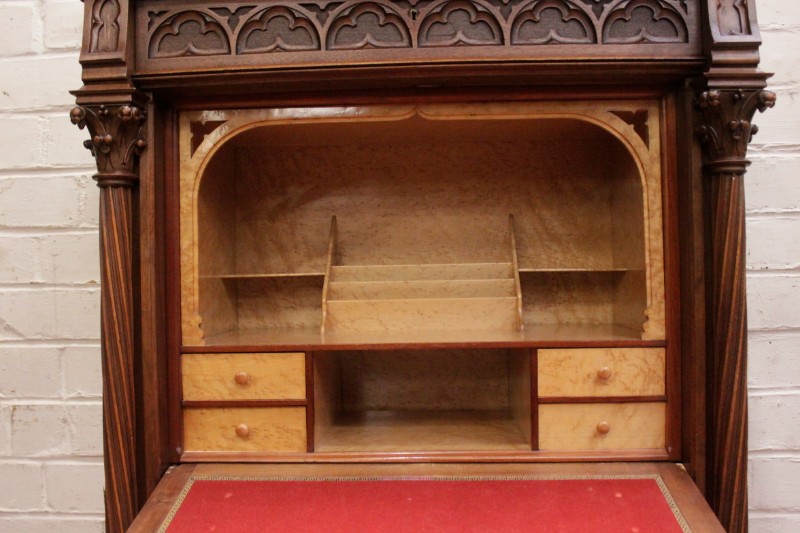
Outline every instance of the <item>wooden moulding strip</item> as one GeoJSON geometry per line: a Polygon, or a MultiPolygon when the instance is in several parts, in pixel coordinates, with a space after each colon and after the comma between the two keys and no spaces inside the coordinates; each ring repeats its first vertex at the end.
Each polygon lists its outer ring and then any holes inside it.
{"type": "Polygon", "coordinates": [[[510,246],[512,265],[512,269],[514,278],[517,303],[517,321],[518,319],[517,331],[524,331],[524,324],[522,308],[522,296],[518,262],[515,235],[513,214],[509,214],[509,224],[510,246]]]}
{"type": "Polygon", "coordinates": [[[328,296],[332,267],[335,260],[336,252],[337,230],[336,217],[334,214],[331,219],[327,256],[322,295],[322,318],[320,330],[320,334],[324,336],[327,320],[327,306],[328,296]]]}
{"type": "Polygon", "coordinates": [[[288,400],[272,399],[270,400],[182,400],[181,405],[185,408],[210,408],[214,407],[231,408],[246,408],[269,407],[304,407],[309,404],[307,400],[288,400]]]}

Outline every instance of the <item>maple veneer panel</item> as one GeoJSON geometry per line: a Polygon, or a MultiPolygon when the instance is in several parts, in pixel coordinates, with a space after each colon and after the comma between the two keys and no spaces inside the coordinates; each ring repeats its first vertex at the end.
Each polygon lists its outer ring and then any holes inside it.
{"type": "Polygon", "coordinates": [[[306,422],[306,411],[304,407],[272,407],[264,408],[184,408],[184,447],[187,452],[199,451],[254,452],[303,452],[307,451],[306,422]],[[249,434],[244,438],[237,434],[237,430],[242,424],[246,425],[249,434]]]}
{"type": "Polygon", "coordinates": [[[539,406],[539,449],[544,450],[614,450],[637,449],[660,449],[665,447],[666,403],[653,403],[624,403],[602,404],[598,403],[576,404],[544,404],[539,406]],[[600,423],[607,423],[611,429],[605,434],[597,430],[600,423]]]}
{"type": "MultiPolygon", "coordinates": [[[[509,379],[518,379],[511,373],[512,361],[522,357],[525,352],[510,350],[431,350],[409,349],[407,350],[337,352],[341,367],[341,391],[342,408],[347,411],[412,410],[509,410],[509,379]]],[[[330,356],[320,353],[317,358],[322,359],[330,356]]]]}
{"type": "Polygon", "coordinates": [[[305,399],[306,395],[305,353],[284,353],[262,354],[241,353],[239,354],[184,354],[181,358],[182,366],[183,400],[210,400],[305,399]]]}
{"type": "Polygon", "coordinates": [[[514,296],[504,297],[416,299],[378,300],[327,300],[328,310],[326,332],[359,333],[363,332],[386,331],[411,332],[427,330],[441,331],[500,330],[514,330],[517,326],[517,300],[514,296]]]}
{"type": "MultiPolygon", "coordinates": [[[[627,327],[647,339],[664,339],[663,239],[661,220],[659,109],[655,101],[614,102],[566,102],[556,108],[546,103],[505,103],[347,108],[240,110],[183,113],[181,120],[181,245],[184,343],[194,344],[232,329],[275,328],[316,328],[321,320],[310,320],[318,311],[310,287],[292,318],[259,319],[258,309],[280,298],[240,299],[250,290],[226,289],[228,301],[235,297],[236,319],[203,303],[205,291],[212,300],[222,297],[220,283],[198,292],[197,274],[209,271],[203,264],[212,249],[202,228],[204,188],[229,196],[219,204],[235,207],[234,238],[225,241],[236,262],[230,274],[254,273],[289,274],[324,271],[331,215],[338,215],[337,257],[341,265],[388,265],[508,262],[508,214],[514,214],[518,262],[520,269],[612,269],[621,265],[645,272],[597,289],[593,284],[561,282],[564,291],[522,292],[526,324],[610,324],[627,327]],[[208,134],[194,154],[188,149],[190,121],[215,120],[225,124],[208,134]],[[646,112],[650,134],[646,139],[614,112],[646,112]],[[564,149],[578,144],[581,150],[564,149]]],[[[217,220],[231,224],[228,212],[217,220]]]]}
{"type": "Polygon", "coordinates": [[[504,411],[365,411],[340,414],[323,439],[319,440],[315,452],[393,452],[434,451],[487,451],[530,450],[530,444],[517,423],[504,411]]]}
{"type": "Polygon", "coordinates": [[[665,394],[665,350],[661,348],[594,348],[590,349],[538,349],[538,396],[543,397],[594,397],[627,396],[661,396],[665,394]],[[609,372],[611,376],[603,380],[601,369],[609,372]]]}

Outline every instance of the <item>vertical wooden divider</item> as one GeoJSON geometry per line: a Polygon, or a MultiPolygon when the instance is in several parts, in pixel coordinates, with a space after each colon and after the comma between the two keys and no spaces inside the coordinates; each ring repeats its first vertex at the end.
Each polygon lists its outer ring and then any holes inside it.
{"type": "Polygon", "coordinates": [[[322,306],[321,335],[325,334],[327,318],[327,305],[329,286],[332,268],[336,259],[337,250],[336,246],[337,238],[337,229],[336,216],[332,216],[329,237],[327,253],[326,268],[324,277],[322,297],[322,306]]]}

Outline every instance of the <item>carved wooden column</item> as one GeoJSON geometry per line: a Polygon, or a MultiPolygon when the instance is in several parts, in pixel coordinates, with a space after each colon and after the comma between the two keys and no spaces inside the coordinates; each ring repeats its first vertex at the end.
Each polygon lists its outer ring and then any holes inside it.
{"type": "Polygon", "coordinates": [[[129,76],[132,56],[133,28],[129,22],[133,4],[128,0],[84,0],[84,29],[81,56],[83,87],[75,93],[78,106],[71,111],[70,118],[80,129],[87,128],[91,137],[84,144],[95,157],[98,171],[94,178],[101,189],[100,205],[101,308],[105,482],[106,531],[124,533],[140,508],[138,474],[141,466],[137,443],[136,383],[135,368],[136,356],[134,290],[133,188],[139,183],[138,158],[146,144],[142,134],[145,98],[131,84],[129,76]]]}
{"type": "Polygon", "coordinates": [[[725,90],[713,89],[701,93],[697,102],[701,117],[698,132],[706,148],[705,170],[710,182],[709,187],[711,292],[709,310],[710,321],[709,402],[712,431],[709,435],[709,501],[726,530],[732,533],[747,532],[747,325],[745,279],[745,212],[743,179],[748,162],[745,158],[748,142],[758,129],[750,122],[756,110],[762,111],[774,105],[775,94],[761,90],[725,90]]]}
{"type": "Polygon", "coordinates": [[[697,100],[700,123],[697,129],[705,148],[704,168],[707,184],[709,227],[707,264],[709,268],[708,343],[708,442],[707,497],[725,529],[732,533],[745,533],[747,529],[747,323],[745,281],[745,213],[743,177],[749,163],[746,159],[747,146],[757,129],[751,122],[754,112],[774,106],[775,94],[764,90],[769,75],[758,69],[760,38],[754,0],[705,0],[704,42],[708,64],[703,89],[697,100]]]}
{"type": "Polygon", "coordinates": [[[103,426],[104,434],[106,529],[111,532],[124,532],[139,510],[137,476],[134,356],[133,235],[132,189],[138,182],[137,158],[146,145],[142,135],[142,124],[145,119],[142,109],[134,104],[108,106],[77,106],[71,112],[71,121],[81,128],[87,127],[92,138],[84,143],[95,155],[98,171],[94,178],[101,189],[100,204],[101,309],[103,385],[103,426]]]}

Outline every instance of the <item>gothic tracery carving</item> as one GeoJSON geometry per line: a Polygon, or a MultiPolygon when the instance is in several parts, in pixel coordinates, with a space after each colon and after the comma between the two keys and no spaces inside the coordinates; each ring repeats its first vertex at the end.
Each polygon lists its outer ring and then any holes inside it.
{"type": "Polygon", "coordinates": [[[236,49],[239,54],[252,53],[266,53],[276,51],[297,51],[318,50],[321,46],[319,35],[313,23],[304,15],[295,9],[282,6],[275,6],[262,11],[245,23],[239,35],[236,49]]]}
{"type": "Polygon", "coordinates": [[[208,14],[197,11],[183,11],[163,22],[154,33],[150,42],[150,57],[173,57],[229,54],[231,49],[227,33],[220,23],[208,14]]]}
{"type": "Polygon", "coordinates": [[[554,42],[571,44],[582,43],[597,43],[597,38],[593,23],[585,12],[579,9],[575,5],[563,0],[531,1],[517,16],[513,22],[511,32],[511,44],[542,44],[554,42]]]}
{"type": "Polygon", "coordinates": [[[654,0],[633,0],[626,4],[622,4],[611,12],[606,20],[603,33],[603,42],[617,44],[633,44],[643,42],[666,43],[688,41],[688,30],[684,19],[681,14],[668,4],[654,0]]]}
{"type": "Polygon", "coordinates": [[[89,51],[93,53],[110,52],[116,52],[119,47],[120,26],[118,21],[121,11],[118,0],[103,0],[94,4],[92,11],[89,51]]]}
{"type": "MultiPolygon", "coordinates": [[[[316,50],[327,51],[422,47],[488,46],[512,46],[588,44],[689,43],[689,11],[683,0],[401,0],[343,1],[309,0],[299,3],[282,0],[260,0],[233,8],[230,4],[177,4],[171,9],[151,8],[146,11],[149,30],[148,58],[157,59],[204,55],[266,54],[316,50]]],[[[746,9],[742,10],[741,0],[715,0],[719,3],[721,32],[735,32],[739,26],[729,21],[732,8],[741,24],[746,24],[746,9]]],[[[105,0],[102,5],[119,0],[105,0]]]]}
{"type": "Polygon", "coordinates": [[[411,36],[405,23],[398,13],[380,4],[373,2],[365,2],[355,6],[341,14],[332,22],[328,31],[327,46],[329,50],[375,48],[396,48],[411,47],[411,36]]]}
{"type": "Polygon", "coordinates": [[[481,45],[503,45],[503,32],[497,19],[487,8],[476,1],[452,0],[440,4],[435,8],[424,18],[419,31],[419,47],[436,46],[481,45]]]}

